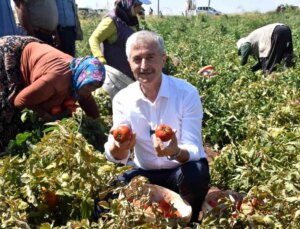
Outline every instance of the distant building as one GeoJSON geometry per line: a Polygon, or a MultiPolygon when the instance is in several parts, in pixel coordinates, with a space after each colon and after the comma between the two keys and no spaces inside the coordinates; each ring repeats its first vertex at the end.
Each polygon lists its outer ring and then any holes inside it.
{"type": "Polygon", "coordinates": [[[100,15],[107,13],[109,11],[106,9],[99,9],[83,8],[78,8],[79,13],[85,16],[100,15]]]}
{"type": "Polygon", "coordinates": [[[195,10],[196,6],[195,0],[186,0],[185,9],[185,15],[188,16],[193,15],[195,14],[195,10]]]}

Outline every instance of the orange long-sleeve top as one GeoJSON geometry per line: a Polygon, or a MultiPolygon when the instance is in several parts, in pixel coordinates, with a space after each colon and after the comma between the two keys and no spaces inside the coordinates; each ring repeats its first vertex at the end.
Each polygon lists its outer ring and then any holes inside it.
{"type": "MultiPolygon", "coordinates": [[[[18,108],[29,108],[38,111],[38,113],[49,112],[52,107],[57,105],[61,105],[65,99],[71,95],[72,72],[69,65],[73,57],[64,53],[46,44],[35,42],[30,42],[24,49],[21,56],[21,63],[20,68],[25,87],[16,97],[14,101],[14,106],[18,108]]],[[[85,97],[82,102],[79,98],[79,103],[88,116],[95,118],[99,117],[99,113],[97,105],[92,95],[89,97],[85,97]]]]}

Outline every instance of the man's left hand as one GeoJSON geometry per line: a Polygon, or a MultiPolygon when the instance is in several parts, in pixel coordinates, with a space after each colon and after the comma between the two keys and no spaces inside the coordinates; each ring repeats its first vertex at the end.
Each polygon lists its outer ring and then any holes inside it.
{"type": "Polygon", "coordinates": [[[154,147],[158,157],[162,157],[171,156],[177,153],[178,151],[178,145],[177,141],[176,134],[174,133],[172,138],[171,139],[168,143],[163,142],[160,138],[154,136],[154,147]]]}

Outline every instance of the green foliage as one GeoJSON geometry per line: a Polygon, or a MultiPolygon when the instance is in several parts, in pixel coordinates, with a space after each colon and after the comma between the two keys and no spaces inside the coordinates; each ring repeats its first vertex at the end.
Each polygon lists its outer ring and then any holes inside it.
{"type": "Polygon", "coordinates": [[[78,123],[71,118],[66,119],[61,122],[52,123],[54,129],[45,135],[41,140],[30,152],[28,156],[18,157],[7,156],[0,161],[0,185],[0,213],[1,225],[5,228],[15,226],[22,222],[31,226],[40,225],[45,222],[54,223],[54,225],[65,225],[69,220],[92,219],[92,213],[94,206],[94,200],[101,192],[111,190],[110,185],[117,175],[122,173],[128,168],[124,167],[118,167],[112,163],[108,163],[103,155],[95,150],[83,137],[78,131],[78,123]],[[48,205],[44,195],[45,190],[49,190],[57,195],[58,201],[54,207],[48,205]]]}
{"type": "MultiPolygon", "coordinates": [[[[206,214],[201,225],[195,224],[195,228],[300,228],[300,173],[299,141],[300,133],[300,96],[299,63],[300,42],[299,11],[288,10],[283,13],[252,14],[215,16],[201,15],[194,17],[147,17],[142,26],[159,33],[164,37],[168,58],[164,71],[177,77],[185,79],[198,88],[204,106],[203,135],[203,143],[221,153],[211,164],[212,184],[222,189],[229,189],[246,194],[241,207],[237,208],[231,199],[221,199],[216,208],[206,214]],[[246,66],[240,67],[236,47],[236,41],[258,27],[275,22],[285,23],[291,27],[293,36],[296,65],[293,69],[285,69],[281,66],[277,66],[277,71],[265,77],[261,71],[254,73],[248,69],[256,61],[251,58],[246,66]],[[197,71],[205,65],[213,65],[219,74],[211,78],[198,76],[197,71]]],[[[9,145],[10,153],[19,155],[0,158],[0,212],[1,228],[15,227],[66,228],[155,228],[166,228],[171,225],[168,220],[159,218],[153,223],[145,222],[144,212],[123,199],[103,200],[99,203],[108,210],[98,222],[91,220],[92,203],[100,192],[100,199],[113,189],[119,193],[121,189],[115,189],[109,185],[113,178],[127,169],[107,162],[101,153],[111,125],[111,102],[107,94],[100,90],[94,94],[102,116],[96,123],[87,118],[79,108],[74,117],[53,124],[50,128],[31,116],[26,116],[28,124],[34,126],[26,132],[22,133],[9,145]],[[55,192],[60,202],[54,211],[50,211],[43,200],[42,187],[55,192]]],[[[81,17],[85,40],[77,42],[77,56],[91,55],[88,40],[101,19],[98,15],[88,18],[81,17]]],[[[178,229],[183,225],[176,221],[178,229]]]]}
{"type": "Polygon", "coordinates": [[[24,132],[17,134],[18,135],[14,139],[10,140],[10,141],[6,149],[6,152],[11,155],[18,155],[16,154],[22,155],[23,153],[27,153],[28,149],[34,145],[34,144],[38,143],[43,135],[44,131],[45,128],[44,123],[32,110],[25,109],[22,111],[22,115],[21,117],[23,124],[24,128],[24,132]]]}

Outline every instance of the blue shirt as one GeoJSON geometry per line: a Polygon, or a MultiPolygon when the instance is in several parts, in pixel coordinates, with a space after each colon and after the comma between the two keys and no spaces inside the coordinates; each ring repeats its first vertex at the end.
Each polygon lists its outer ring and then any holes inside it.
{"type": "Polygon", "coordinates": [[[10,0],[0,0],[0,36],[10,35],[14,35],[19,34],[18,31],[13,13],[10,0]]]}
{"type": "Polygon", "coordinates": [[[64,27],[70,26],[74,26],[76,25],[75,16],[75,4],[74,0],[56,0],[57,7],[59,16],[59,26],[64,27]]]}

